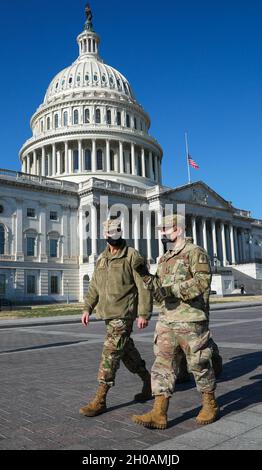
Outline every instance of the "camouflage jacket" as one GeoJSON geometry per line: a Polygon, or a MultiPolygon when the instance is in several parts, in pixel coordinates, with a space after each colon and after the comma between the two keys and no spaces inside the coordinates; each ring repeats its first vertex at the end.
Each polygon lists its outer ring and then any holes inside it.
{"type": "Polygon", "coordinates": [[[169,251],[160,259],[157,269],[157,272],[153,282],[154,286],[170,286],[175,297],[169,297],[164,300],[161,305],[161,310],[167,320],[175,321],[182,321],[191,322],[207,320],[209,315],[209,299],[211,280],[211,270],[208,255],[204,249],[192,243],[191,238],[184,240],[175,250],[169,251]]]}
{"type": "Polygon", "coordinates": [[[138,257],[142,258],[138,252],[132,247],[127,247],[123,240],[123,247],[114,255],[111,254],[108,247],[99,257],[85,299],[85,304],[84,308],[91,314],[96,306],[96,314],[97,318],[106,319],[123,318],[129,316],[142,316],[149,320],[152,309],[152,293],[146,289],[142,279],[132,267],[134,262],[138,257]]]}

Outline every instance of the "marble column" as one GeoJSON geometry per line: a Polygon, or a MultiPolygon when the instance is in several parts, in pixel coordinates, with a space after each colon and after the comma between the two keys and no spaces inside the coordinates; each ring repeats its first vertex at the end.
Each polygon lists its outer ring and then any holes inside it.
{"type": "Polygon", "coordinates": [[[146,217],[146,228],[147,246],[147,259],[150,263],[152,260],[152,253],[151,236],[151,213],[148,213],[146,217]]]}
{"type": "Polygon", "coordinates": [[[201,221],[202,225],[202,232],[203,242],[203,246],[206,251],[208,251],[207,240],[207,234],[206,219],[204,218],[203,217],[201,221]]]}
{"type": "Polygon", "coordinates": [[[193,216],[191,218],[192,227],[192,231],[193,243],[196,244],[197,244],[197,235],[196,222],[196,218],[197,217],[193,216]]]}
{"type": "Polygon", "coordinates": [[[140,216],[140,212],[138,211],[134,211],[133,214],[133,225],[134,247],[138,252],[139,250],[139,237],[140,233],[139,232],[140,216]]]}
{"type": "Polygon", "coordinates": [[[91,253],[91,257],[93,261],[96,259],[97,253],[97,210],[94,204],[92,204],[91,207],[91,253]]]}
{"type": "Polygon", "coordinates": [[[222,246],[222,250],[223,266],[226,266],[227,264],[226,244],[225,231],[225,227],[223,222],[221,222],[221,232],[222,246]]]}
{"type": "MultiPolygon", "coordinates": [[[[164,252],[163,243],[162,245],[161,236],[161,230],[158,230],[158,240],[159,254],[159,258],[163,256],[164,252]]],[[[160,225],[162,221],[162,219],[160,211],[158,211],[157,216],[157,225],[160,225]]]]}
{"type": "Polygon", "coordinates": [[[212,234],[212,238],[213,254],[213,258],[215,255],[218,259],[218,249],[217,245],[216,228],[216,222],[213,218],[211,221],[212,234]]]}
{"type": "Polygon", "coordinates": [[[231,264],[236,264],[235,248],[234,239],[234,232],[232,224],[230,224],[229,227],[230,240],[231,254],[231,264]]]}

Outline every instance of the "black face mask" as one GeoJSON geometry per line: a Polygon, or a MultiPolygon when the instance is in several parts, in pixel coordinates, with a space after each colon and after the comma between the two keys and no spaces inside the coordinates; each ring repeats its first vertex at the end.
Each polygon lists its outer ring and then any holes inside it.
{"type": "Polygon", "coordinates": [[[121,246],[123,241],[121,237],[116,239],[111,237],[109,237],[108,236],[107,241],[112,247],[119,247],[121,246]]]}
{"type": "Polygon", "coordinates": [[[169,243],[174,243],[172,240],[165,235],[164,234],[161,238],[161,241],[164,246],[165,246],[169,243]]]}

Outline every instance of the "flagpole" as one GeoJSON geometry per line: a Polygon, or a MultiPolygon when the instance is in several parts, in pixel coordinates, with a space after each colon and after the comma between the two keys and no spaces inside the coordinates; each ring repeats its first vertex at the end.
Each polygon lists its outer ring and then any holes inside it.
{"type": "Polygon", "coordinates": [[[189,155],[188,140],[187,132],[185,132],[185,136],[186,152],[187,165],[188,171],[188,184],[192,183],[191,182],[191,176],[190,171],[189,158],[188,160],[189,155]]]}

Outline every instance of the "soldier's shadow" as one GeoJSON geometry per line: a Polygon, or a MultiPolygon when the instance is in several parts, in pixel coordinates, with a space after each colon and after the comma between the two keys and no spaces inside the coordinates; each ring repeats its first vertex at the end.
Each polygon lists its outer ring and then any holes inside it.
{"type": "MultiPolygon", "coordinates": [[[[262,378],[262,374],[258,374],[260,375],[252,376],[248,379],[253,381],[252,383],[242,386],[237,389],[233,389],[229,392],[222,395],[218,397],[218,401],[220,408],[220,417],[222,417],[230,414],[230,413],[242,410],[250,406],[261,402],[262,378]]],[[[197,415],[201,407],[197,407],[184,413],[180,416],[169,422],[169,427],[171,427],[197,416],[197,415]]],[[[177,402],[177,406],[179,409],[179,399],[177,402]]]]}
{"type": "MultiPolygon", "coordinates": [[[[235,379],[250,373],[254,371],[256,368],[262,364],[262,351],[257,351],[255,352],[231,357],[229,361],[223,365],[223,369],[221,374],[217,380],[217,383],[224,382],[235,379]]],[[[183,384],[176,384],[176,391],[183,391],[195,387],[195,383],[192,375],[191,381],[183,384]]]]}

